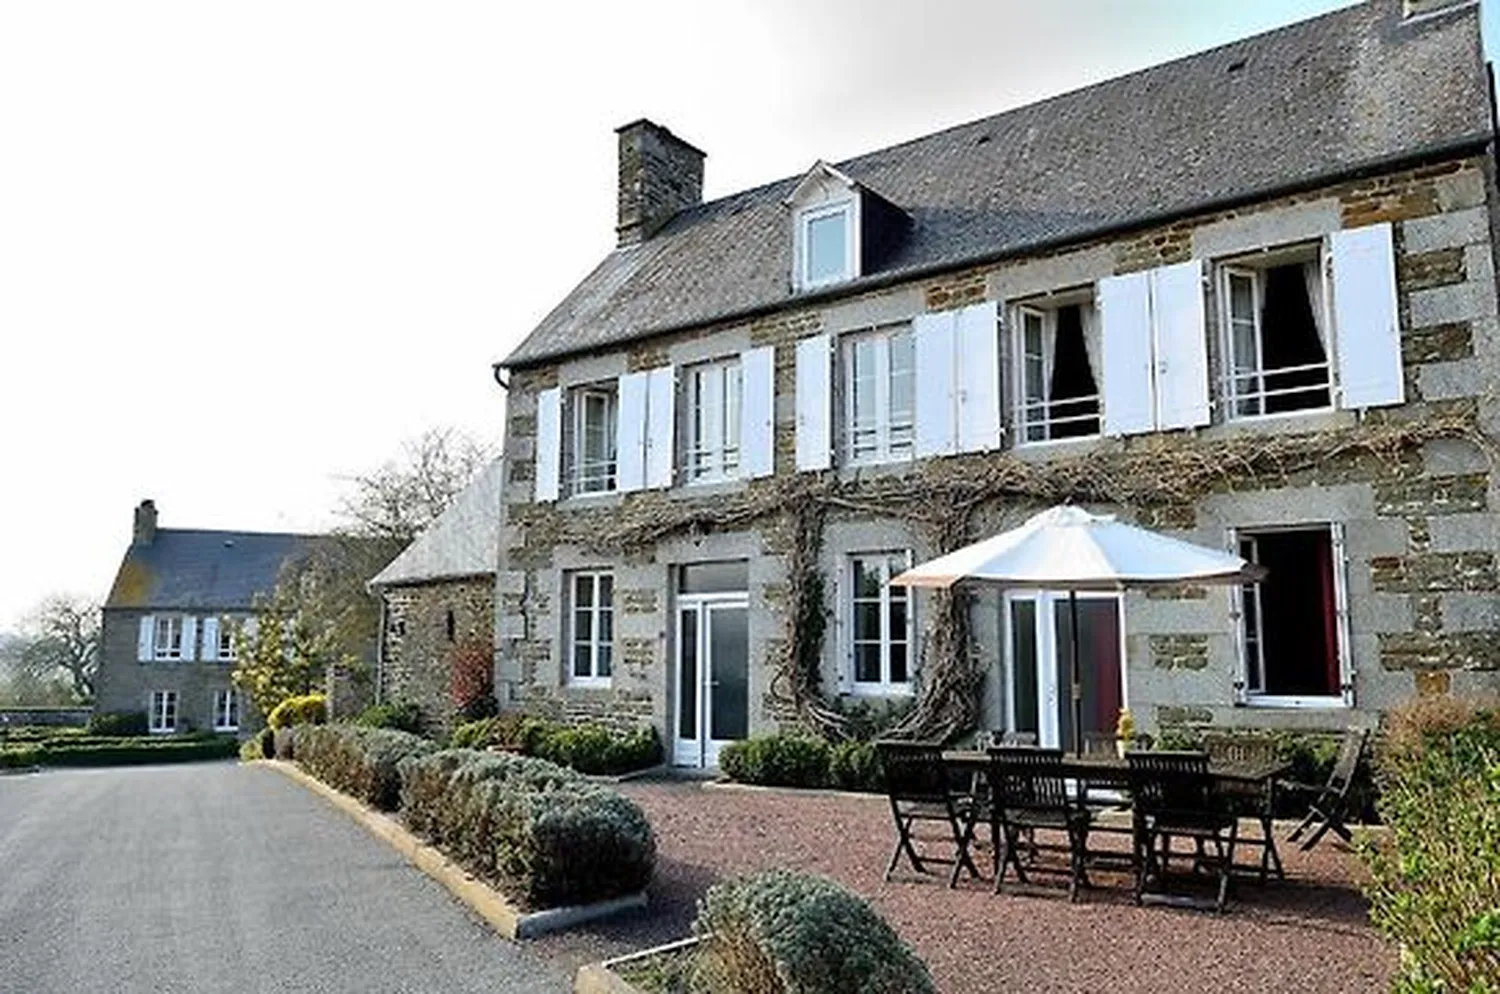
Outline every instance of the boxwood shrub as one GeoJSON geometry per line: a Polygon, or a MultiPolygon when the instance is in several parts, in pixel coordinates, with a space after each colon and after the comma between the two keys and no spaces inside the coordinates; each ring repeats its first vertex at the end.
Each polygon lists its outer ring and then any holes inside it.
{"type": "Polygon", "coordinates": [[[0,768],[40,766],[95,766],[148,764],[231,758],[236,754],[239,742],[232,736],[207,737],[122,737],[113,739],[97,737],[81,742],[24,743],[0,748],[0,768]]]}
{"type": "Polygon", "coordinates": [[[314,693],[305,695],[289,697],[275,706],[267,717],[267,725],[274,729],[288,728],[304,724],[324,724],[327,719],[326,695],[314,693]]]}
{"type": "Polygon", "coordinates": [[[800,787],[820,787],[829,784],[830,748],[825,740],[811,735],[795,733],[781,733],[753,737],[724,747],[719,757],[721,771],[735,781],[754,784],[800,787]]]}
{"type": "Polygon", "coordinates": [[[422,735],[427,725],[421,708],[416,702],[403,701],[390,703],[372,705],[361,712],[355,719],[355,724],[369,727],[395,729],[413,734],[422,735]]]}
{"type": "Polygon", "coordinates": [[[400,763],[402,816],[410,826],[472,872],[495,883],[510,899],[532,909],[599,901],[643,890],[651,878],[655,860],[655,836],[639,806],[617,793],[587,781],[576,772],[537,758],[452,749],[408,759],[400,763]]]}
{"type": "Polygon", "coordinates": [[[459,724],[449,740],[452,747],[481,749],[491,746],[506,747],[593,775],[617,775],[657,765],[662,761],[662,747],[654,727],[644,724],[626,732],[600,723],[573,724],[553,722],[512,711],[478,721],[459,724]]]}
{"type": "Polygon", "coordinates": [[[435,751],[436,745],[418,736],[396,730],[337,724],[333,725],[300,725],[294,729],[295,759],[308,773],[334,788],[350,794],[381,810],[395,810],[399,805],[400,779],[397,767],[401,760],[435,751]]]}
{"type": "Polygon", "coordinates": [[[703,937],[694,971],[698,989],[713,994],[752,991],[765,994],[842,994],[853,990],[866,994],[934,994],[935,988],[926,966],[864,899],[826,878],[776,869],[711,887],[700,905],[694,931],[703,937]]]}
{"type": "Polygon", "coordinates": [[[885,788],[876,748],[872,742],[862,741],[846,741],[833,746],[829,752],[829,782],[841,790],[876,793],[884,792],[885,788]]]}

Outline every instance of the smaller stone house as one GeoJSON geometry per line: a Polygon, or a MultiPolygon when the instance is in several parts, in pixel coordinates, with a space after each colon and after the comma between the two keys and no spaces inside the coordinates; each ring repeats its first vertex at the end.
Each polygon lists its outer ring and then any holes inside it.
{"type": "Polygon", "coordinates": [[[375,693],[379,702],[411,701],[419,705],[428,720],[446,727],[455,713],[455,664],[475,666],[482,657],[484,689],[493,694],[494,596],[500,522],[501,461],[487,467],[418,538],[368,583],[381,602],[382,618],[375,693]]]}
{"type": "Polygon", "coordinates": [[[235,732],[260,723],[230,681],[235,659],[235,630],[254,625],[256,599],[270,595],[287,566],[306,560],[326,538],[301,534],[158,528],[156,504],[148,498],[135,508],[132,537],[103,608],[101,657],[96,683],[96,712],[145,711],[151,732],[164,734],[192,730],[235,732]]]}

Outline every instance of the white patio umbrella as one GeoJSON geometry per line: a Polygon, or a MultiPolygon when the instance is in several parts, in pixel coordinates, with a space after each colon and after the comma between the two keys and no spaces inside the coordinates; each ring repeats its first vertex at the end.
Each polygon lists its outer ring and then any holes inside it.
{"type": "Polygon", "coordinates": [[[1112,515],[1095,515],[1077,506],[1063,505],[1036,514],[1018,527],[918,565],[889,580],[892,585],[946,589],[962,584],[978,584],[1017,589],[1066,590],[1070,593],[1072,734],[1075,753],[1081,749],[1082,686],[1080,676],[1077,592],[1082,591],[1121,591],[1130,588],[1191,583],[1236,585],[1260,580],[1263,570],[1232,553],[1200,546],[1119,521],[1112,515]]]}

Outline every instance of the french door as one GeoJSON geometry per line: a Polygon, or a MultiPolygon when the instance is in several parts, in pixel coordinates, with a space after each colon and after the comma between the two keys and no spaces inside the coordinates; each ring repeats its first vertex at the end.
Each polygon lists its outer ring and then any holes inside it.
{"type": "Polygon", "coordinates": [[[677,611],[676,709],[674,724],[674,764],[682,766],[717,767],[719,751],[725,744],[748,737],[749,718],[748,598],[744,593],[680,595],[677,611]]]}
{"type": "MultiPolygon", "coordinates": [[[[1010,731],[1035,733],[1042,746],[1071,748],[1073,744],[1072,655],[1073,622],[1067,592],[1030,591],[1010,593],[1005,598],[1007,693],[1006,720],[1010,731]]],[[[1117,593],[1078,593],[1079,656],[1082,734],[1114,734],[1119,712],[1126,702],[1122,601],[1117,593]]]]}

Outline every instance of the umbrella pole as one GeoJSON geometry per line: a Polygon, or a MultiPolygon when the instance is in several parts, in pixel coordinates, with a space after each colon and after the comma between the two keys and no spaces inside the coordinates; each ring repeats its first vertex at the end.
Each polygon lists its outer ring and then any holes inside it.
{"type": "Polygon", "coordinates": [[[1070,691],[1072,715],[1072,744],[1075,755],[1082,756],[1082,734],[1081,730],[1082,708],[1082,693],[1080,659],[1080,633],[1077,590],[1070,590],[1071,643],[1070,650],[1071,661],[1070,672],[1070,691]]]}

